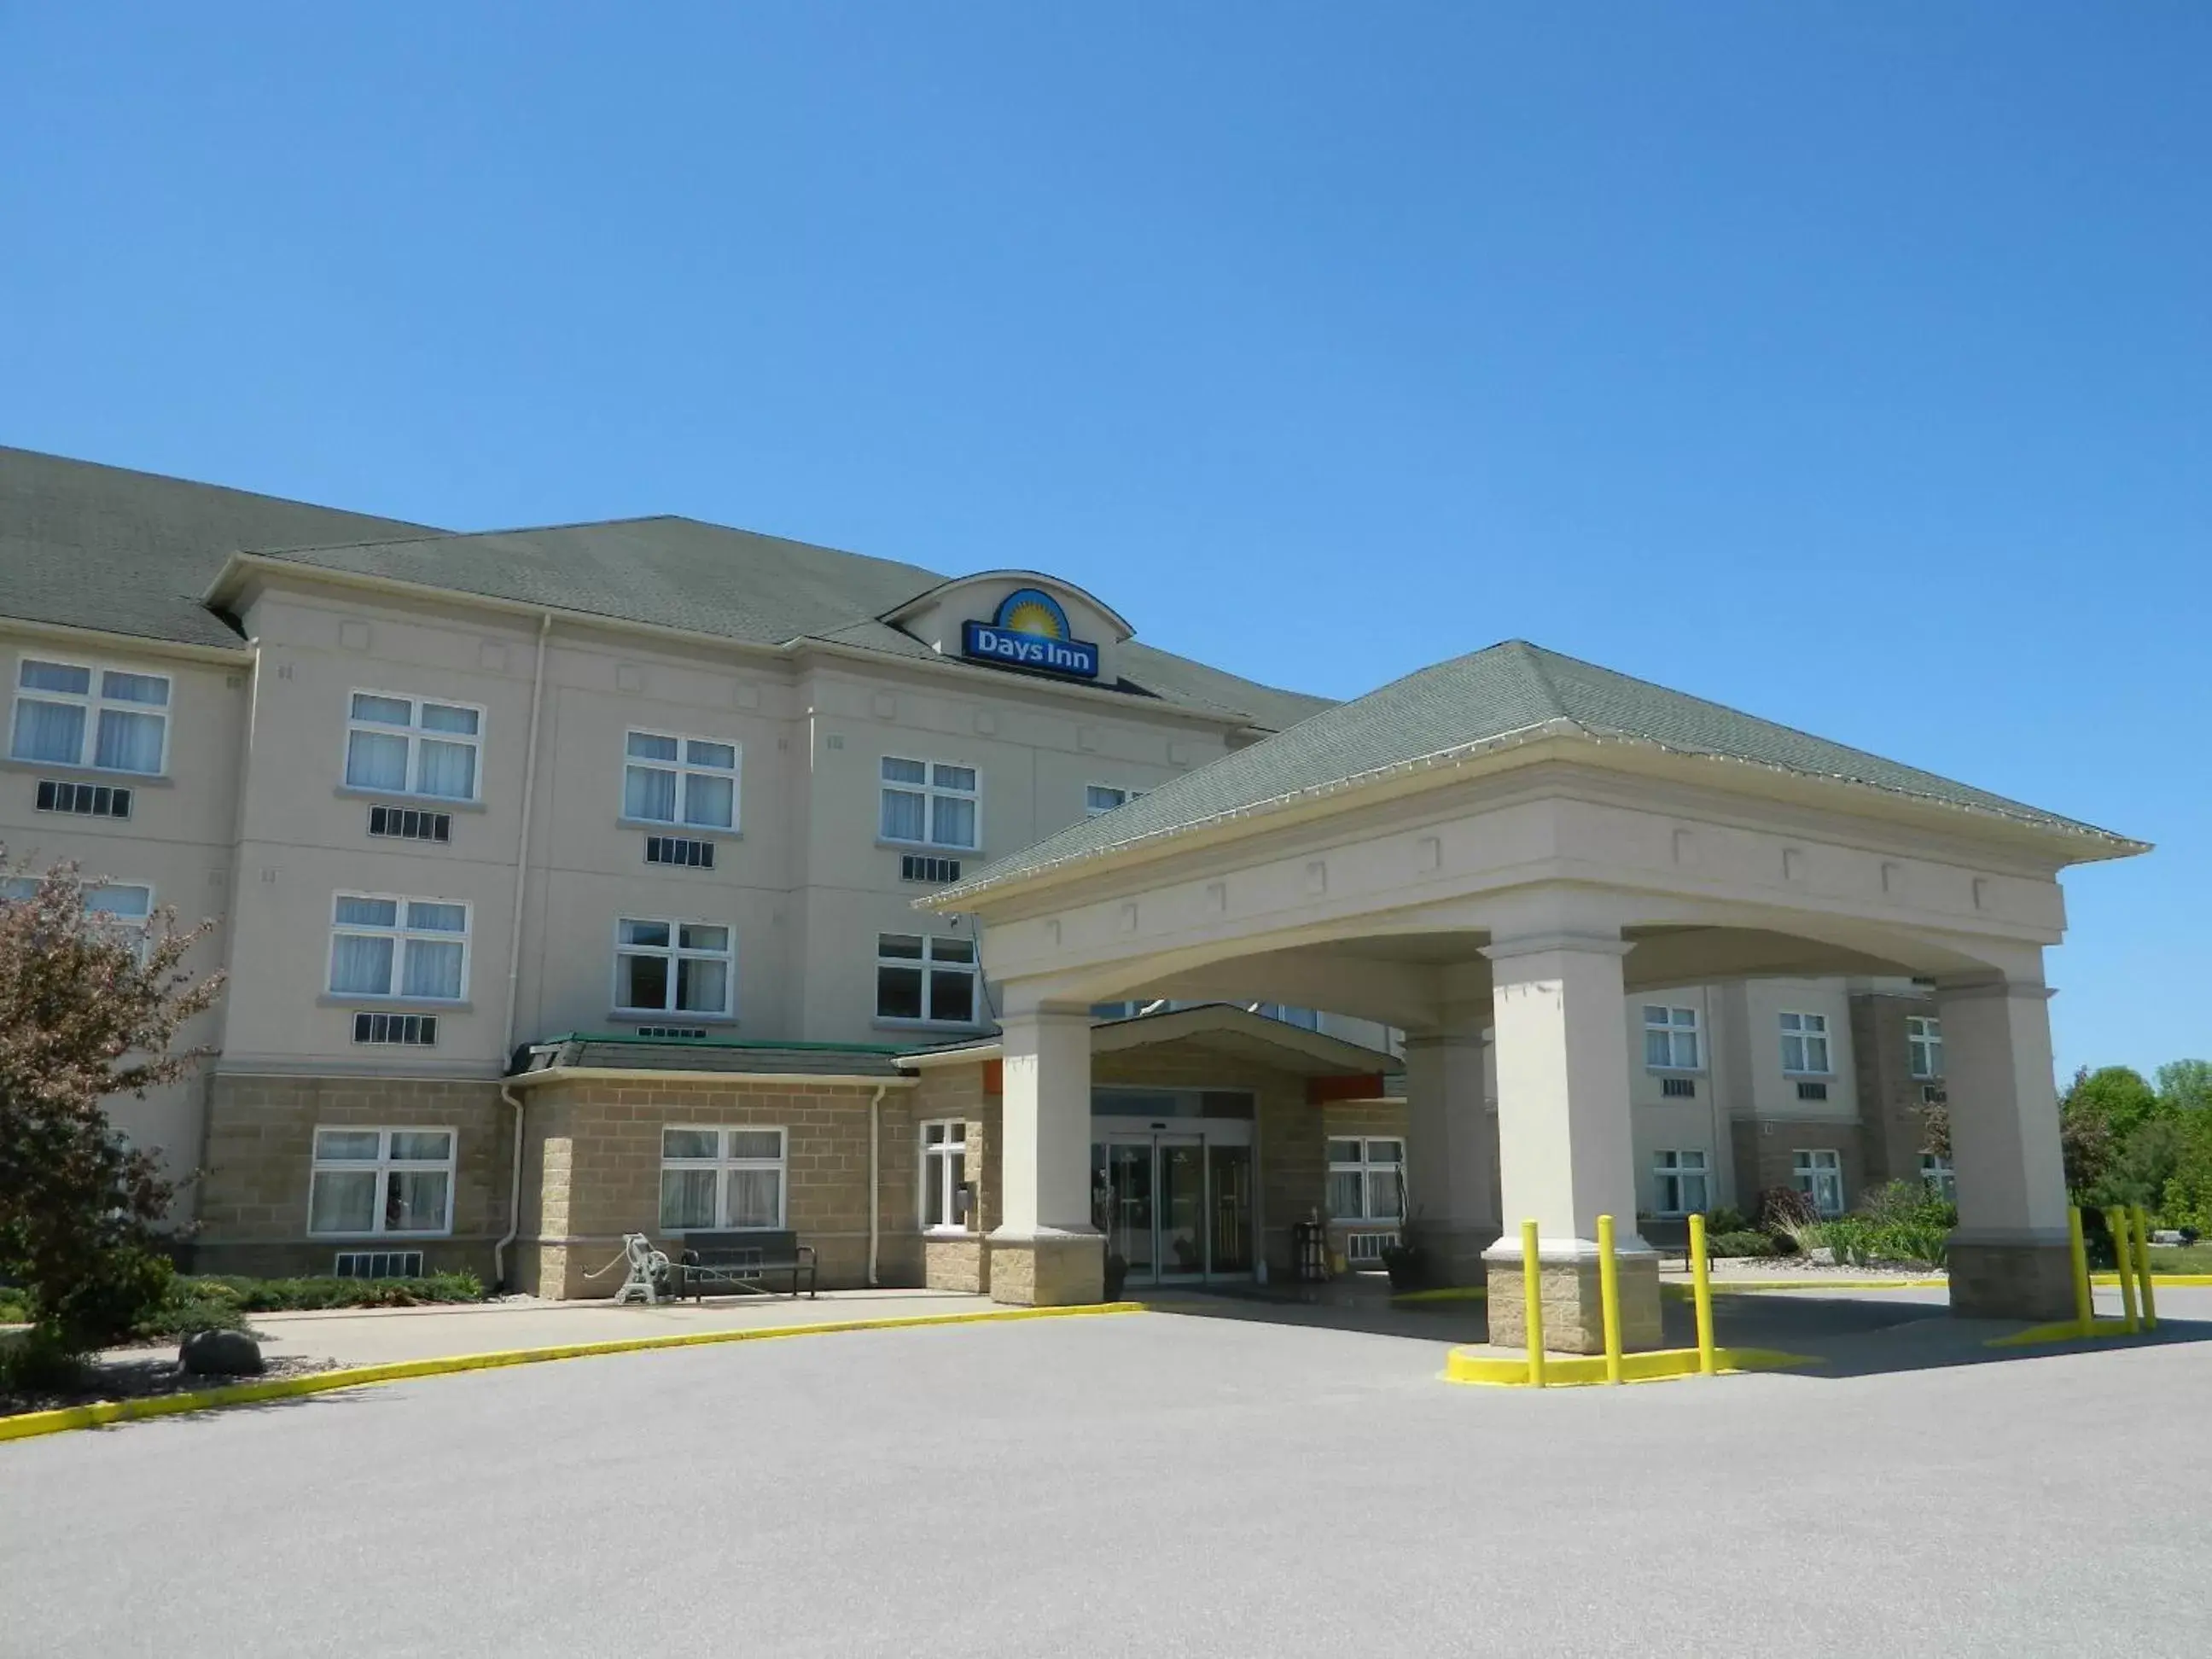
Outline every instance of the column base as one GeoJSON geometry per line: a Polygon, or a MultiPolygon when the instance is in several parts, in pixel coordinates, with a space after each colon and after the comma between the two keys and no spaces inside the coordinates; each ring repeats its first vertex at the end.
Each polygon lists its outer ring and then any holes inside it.
{"type": "Polygon", "coordinates": [[[1971,1238],[1954,1234],[1947,1251],[1951,1310],[1956,1316],[2030,1320],[2039,1322],[2068,1320],[2075,1317],[2070,1250],[2067,1241],[2031,1235],[2012,1239],[1971,1238]]]}
{"type": "Polygon", "coordinates": [[[1104,1237],[1095,1231],[1046,1231],[1020,1235],[995,1232],[988,1236],[988,1290],[993,1301],[1025,1306],[1067,1306],[1095,1304],[1103,1300],[1104,1237]]]}
{"type": "MultiPolygon", "coordinates": [[[[1594,1253],[1540,1256],[1543,1344],[1547,1351],[1575,1353],[1603,1353],[1605,1346],[1600,1267],[1594,1253]]],[[[1651,1252],[1615,1256],[1624,1352],[1650,1350],[1662,1346],[1658,1256],[1651,1252]]],[[[1527,1338],[1522,1262],[1516,1249],[1509,1259],[1494,1255],[1486,1260],[1489,1341],[1494,1345],[1525,1348],[1527,1338]]]]}
{"type": "Polygon", "coordinates": [[[1428,1285],[1437,1287],[1486,1285],[1489,1270],[1483,1254],[1501,1237],[1501,1228],[1495,1223],[1441,1221],[1410,1223],[1403,1229],[1406,1238],[1422,1251],[1424,1279],[1428,1285]]]}

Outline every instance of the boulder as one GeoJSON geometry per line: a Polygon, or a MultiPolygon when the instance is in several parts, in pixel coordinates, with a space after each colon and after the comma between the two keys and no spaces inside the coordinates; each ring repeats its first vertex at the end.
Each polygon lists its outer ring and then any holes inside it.
{"type": "Polygon", "coordinates": [[[265,1368],[258,1340],[244,1331],[214,1329],[191,1333],[183,1339],[179,1358],[182,1370],[191,1375],[230,1376],[260,1374],[265,1368]]]}

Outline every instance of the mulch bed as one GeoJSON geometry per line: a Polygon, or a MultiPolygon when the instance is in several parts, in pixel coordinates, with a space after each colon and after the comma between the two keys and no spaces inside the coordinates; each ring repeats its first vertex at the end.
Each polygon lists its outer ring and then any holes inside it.
{"type": "Polygon", "coordinates": [[[173,1352],[106,1355],[90,1361],[84,1387],[23,1392],[0,1388],[0,1416],[128,1399],[150,1397],[311,1374],[337,1368],[333,1359],[264,1356],[264,1370],[256,1375],[233,1377],[203,1376],[185,1372],[173,1352]]]}

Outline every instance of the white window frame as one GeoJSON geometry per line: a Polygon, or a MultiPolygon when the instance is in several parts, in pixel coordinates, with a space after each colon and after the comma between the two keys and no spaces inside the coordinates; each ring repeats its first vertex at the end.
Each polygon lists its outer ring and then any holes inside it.
{"type": "Polygon", "coordinates": [[[623,821],[732,835],[741,832],[743,744],[734,739],[696,733],[681,733],[645,727],[629,727],[625,730],[620,816],[623,821]],[[677,775],[676,817],[663,819],[634,813],[629,810],[627,785],[631,770],[672,772],[677,775]],[[727,779],[731,787],[730,819],[726,824],[690,816],[692,778],[727,779]],[[630,739],[640,737],[673,742],[678,745],[678,757],[669,760],[635,757],[629,751],[630,739]],[[696,742],[731,750],[733,757],[728,768],[696,763],[690,758],[690,745],[696,742]]]}
{"type": "Polygon", "coordinates": [[[1793,1010],[1778,1012],[1783,1073],[1787,1077],[1833,1078],[1832,1036],[1827,1014],[1793,1010]],[[1798,1043],[1801,1065],[1792,1066],[1790,1060],[1792,1040],[1798,1043]],[[1813,1065],[1813,1044],[1818,1043],[1820,1065],[1813,1065]]]}
{"type": "Polygon", "coordinates": [[[957,1189],[966,1182],[967,1125],[963,1119],[929,1119],[919,1124],[920,1162],[917,1217],[919,1225],[927,1233],[967,1233],[970,1226],[957,1218],[957,1189]],[[943,1219],[934,1222],[929,1220],[930,1200],[935,1194],[943,1219]],[[940,1133],[944,1138],[933,1143],[932,1132],[940,1133]]]}
{"type": "Polygon", "coordinates": [[[1793,1182],[1797,1190],[1813,1200],[1815,1209],[1824,1218],[1843,1215],[1845,1206],[1843,1170],[1838,1150],[1828,1148],[1793,1148],[1793,1182]],[[1823,1201],[1823,1187],[1832,1185],[1833,1203],[1823,1201]]]}
{"type": "Polygon", "coordinates": [[[1407,1200],[1405,1139],[1395,1135],[1366,1135],[1356,1134],[1331,1134],[1325,1137],[1327,1176],[1323,1194],[1334,1211],[1333,1191],[1335,1176],[1357,1174],[1359,1177],[1362,1213],[1357,1215],[1331,1214],[1331,1223],[1358,1225],[1402,1224],[1407,1200]],[[1396,1177],[1399,1202],[1397,1213],[1383,1214],[1375,1210],[1373,1176],[1389,1172],[1396,1177]],[[1356,1142],[1360,1151],[1357,1161],[1340,1159],[1335,1155],[1335,1146],[1341,1142],[1356,1142]],[[1375,1149],[1381,1146],[1396,1146],[1398,1155],[1394,1158],[1376,1158],[1375,1149]]]}
{"type": "Polygon", "coordinates": [[[1942,1025],[1939,1016],[1906,1016],[1905,1024],[1910,1075],[1916,1080],[1933,1081],[1944,1078],[1942,1025]]]}
{"type": "Polygon", "coordinates": [[[886,844],[966,853],[980,852],[982,843],[981,769],[969,762],[927,759],[909,755],[883,755],[878,759],[878,840],[886,844]],[[894,793],[921,797],[924,835],[920,840],[890,834],[884,798],[894,793]],[[967,843],[935,839],[936,804],[939,799],[971,803],[974,835],[967,843]],[[925,775],[921,781],[895,781],[884,776],[884,767],[893,762],[922,767],[925,775]],[[945,768],[968,772],[974,779],[974,787],[963,789],[939,783],[937,774],[945,768]]]}
{"type": "Polygon", "coordinates": [[[975,1029],[986,1022],[981,964],[972,938],[932,933],[878,933],[876,1018],[878,1023],[902,1026],[928,1026],[962,1030],[975,1029]],[[905,970],[918,969],[921,975],[918,1017],[883,1012],[880,972],[887,968],[905,970]],[[927,1012],[933,1004],[933,979],[939,974],[967,974],[971,979],[969,1018],[963,1019],[938,1019],[927,1012]],[[923,951],[920,957],[886,955],[883,943],[886,939],[921,939],[923,951]],[[940,943],[965,946],[970,953],[965,961],[948,960],[939,963],[935,953],[940,943]]]}
{"type": "Polygon", "coordinates": [[[680,1237],[690,1232],[749,1231],[767,1232],[785,1231],[788,1222],[790,1197],[790,1132],[786,1126],[769,1124],[712,1124],[674,1123],[662,1126],[660,1171],[713,1170],[716,1172],[714,1222],[707,1227],[677,1227],[665,1223],[665,1197],[655,1214],[662,1236],[680,1237]],[[730,1176],[736,1171],[754,1171],[773,1168],[777,1173],[777,1214],[773,1224],[738,1227],[728,1222],[730,1176]],[[666,1135],[676,1132],[715,1135],[717,1153],[709,1158],[671,1158],[666,1152],[666,1135]],[[779,1152],[774,1158],[732,1155],[729,1150],[732,1133],[765,1134],[772,1133],[779,1136],[779,1152]]]}
{"type": "Polygon", "coordinates": [[[436,1008],[454,1008],[468,1003],[473,956],[473,905],[469,902],[420,894],[411,895],[343,890],[333,892],[331,910],[331,945],[326,965],[325,994],[350,1003],[422,1005],[436,1008]],[[380,994],[338,989],[336,985],[337,939],[345,936],[389,938],[394,941],[389,987],[404,985],[406,945],[411,940],[461,945],[461,964],[458,995],[449,999],[410,994],[395,988],[380,994]],[[406,908],[411,903],[456,906],[463,911],[464,927],[460,932],[409,927],[406,908]],[[341,923],[337,919],[337,906],[344,900],[395,902],[395,924],[391,927],[363,923],[341,923]]]}
{"type": "Polygon", "coordinates": [[[1092,781],[1085,784],[1085,814],[1087,817],[1095,817],[1142,797],[1149,792],[1146,790],[1092,781]],[[1094,798],[1102,793],[1118,797],[1109,803],[1102,804],[1094,798]]]}
{"type": "Polygon", "coordinates": [[[1704,1072],[1704,1045],[1699,1011],[1694,1006],[1642,1004],[1645,1069],[1653,1073],[1698,1073],[1704,1072]],[[1667,1059],[1658,1060],[1654,1058],[1654,1037],[1664,1039],[1667,1059]],[[1686,1063],[1681,1058],[1680,1038],[1687,1038],[1689,1057],[1686,1063]],[[1662,1017],[1658,1022],[1652,1019],[1655,1013],[1662,1017]]]}
{"type": "Polygon", "coordinates": [[[1956,1177],[1952,1158],[1946,1155],[1923,1152],[1919,1155],[1919,1171],[1923,1186],[1946,1201],[1956,1204],[1956,1177]]]}
{"type": "MultiPolygon", "coordinates": [[[[143,957],[149,942],[151,917],[159,900],[152,883],[117,879],[83,886],[85,915],[95,926],[106,927],[123,939],[143,957]],[[98,908],[96,900],[98,895],[125,890],[143,891],[147,897],[143,909],[136,915],[98,908]]],[[[0,878],[0,901],[27,902],[35,897],[42,879],[37,876],[21,875],[0,878]]]]}
{"type": "Polygon", "coordinates": [[[609,1006],[618,1016],[668,1018],[678,1023],[684,1018],[734,1019],[737,982],[737,930],[732,923],[703,918],[678,919],[662,916],[619,915],[615,923],[609,1006]],[[676,1005],[679,963],[685,961],[722,961],[726,966],[723,1006],[720,1009],[689,1009],[676,1005]],[[622,958],[625,956],[658,957],[666,960],[666,1005],[659,1006],[635,1006],[622,1000],[622,958]],[[625,923],[665,927],[669,931],[669,945],[657,946],[624,943],[621,933],[625,923]],[[720,951],[682,945],[684,927],[716,927],[724,931],[728,942],[720,951]]]}
{"type": "Polygon", "coordinates": [[[173,673],[130,666],[120,661],[46,655],[24,650],[17,655],[9,717],[9,758],[30,765],[95,772],[119,777],[166,777],[176,685],[173,673]],[[67,761],[26,756],[16,752],[16,709],[25,701],[83,708],[85,714],[76,760],[67,761]],[[160,720],[161,736],[160,762],[152,772],[95,764],[100,714],[109,709],[160,720]],[[161,680],[165,689],[165,701],[158,705],[106,697],[101,690],[105,674],[111,672],[161,680]],[[25,687],[21,683],[26,665],[33,662],[88,673],[88,690],[82,694],[25,687]]]}
{"type": "Polygon", "coordinates": [[[1673,1218],[1711,1211],[1711,1160],[1704,1148],[1657,1150],[1653,1156],[1654,1215],[1673,1218]],[[1695,1182],[1699,1200],[1694,1206],[1687,1201],[1689,1182],[1695,1182]]]}
{"type": "Polygon", "coordinates": [[[386,1237],[410,1240],[433,1239],[452,1236],[458,1176],[458,1129],[450,1125],[369,1125],[317,1123],[312,1133],[306,1237],[319,1239],[361,1239],[386,1237]],[[376,1201],[372,1209],[372,1227],[367,1231],[317,1231],[313,1226],[314,1176],[325,1174],[356,1174],[373,1170],[376,1176],[376,1201]],[[437,1230],[388,1228],[386,1224],[390,1177],[393,1173],[441,1173],[447,1176],[445,1214],[437,1230]],[[376,1160],[326,1159],[320,1156],[320,1138],[325,1133],[378,1133],[380,1139],[376,1160]],[[445,1134],[448,1139],[445,1160],[395,1159],[390,1152],[393,1134],[445,1134]]]}
{"type": "Polygon", "coordinates": [[[484,706],[454,698],[411,694],[355,686],[347,694],[345,744],[341,757],[341,779],[346,790],[374,796],[446,802],[480,803],[483,794],[485,742],[488,712],[484,706]],[[351,782],[350,757],[355,733],[403,738],[406,744],[405,786],[396,788],[351,782]],[[426,740],[472,748],[471,791],[466,796],[428,793],[419,788],[421,744],[426,740]],[[427,703],[474,713],[477,724],[473,734],[431,730],[422,726],[422,708],[427,703]],[[404,727],[357,717],[354,712],[356,697],[370,697],[408,703],[410,724],[404,727]]]}

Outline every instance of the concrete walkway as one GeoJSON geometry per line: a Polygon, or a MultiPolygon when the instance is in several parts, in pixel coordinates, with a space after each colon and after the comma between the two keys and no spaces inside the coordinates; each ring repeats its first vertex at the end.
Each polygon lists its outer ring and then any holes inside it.
{"type": "Polygon", "coordinates": [[[350,1366],[526,1348],[684,1334],[988,1311],[996,1306],[987,1297],[914,1290],[826,1291],[816,1298],[750,1297],[619,1308],[608,1303],[521,1301],[415,1309],[252,1315],[250,1322],[261,1335],[265,1355],[329,1359],[350,1366]]]}

